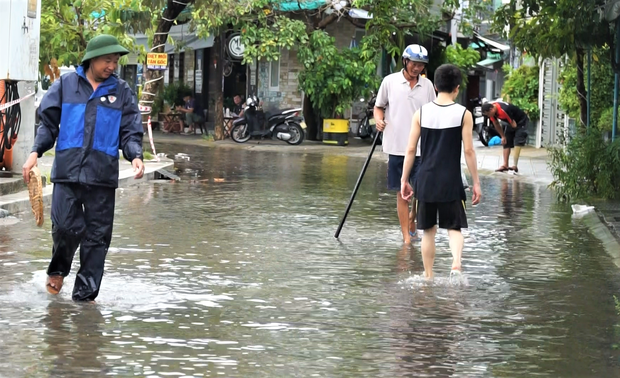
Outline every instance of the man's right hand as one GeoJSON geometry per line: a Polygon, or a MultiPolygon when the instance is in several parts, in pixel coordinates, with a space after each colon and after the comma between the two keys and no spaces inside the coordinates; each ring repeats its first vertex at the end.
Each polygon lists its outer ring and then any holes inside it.
{"type": "Polygon", "coordinates": [[[507,142],[505,137],[504,137],[502,138],[501,139],[501,143],[502,145],[506,145],[507,142]]]}
{"type": "Polygon", "coordinates": [[[480,183],[475,183],[473,187],[472,201],[472,205],[476,205],[479,204],[482,196],[482,193],[480,183]]]}
{"type": "Polygon", "coordinates": [[[383,132],[386,126],[386,124],[385,120],[381,119],[380,120],[376,120],[376,127],[377,131],[382,132],[383,132]]]}
{"type": "Polygon", "coordinates": [[[36,152],[32,152],[25,163],[22,168],[22,172],[25,183],[28,184],[30,179],[29,174],[32,168],[37,165],[38,154],[36,152]]]}

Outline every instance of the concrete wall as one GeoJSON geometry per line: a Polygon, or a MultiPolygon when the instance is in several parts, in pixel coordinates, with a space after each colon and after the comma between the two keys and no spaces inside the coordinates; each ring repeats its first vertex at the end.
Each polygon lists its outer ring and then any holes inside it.
{"type": "MultiPolygon", "coordinates": [[[[17,141],[13,149],[13,165],[11,169],[14,172],[21,173],[21,168],[30,154],[34,143],[35,127],[35,113],[34,96],[32,96],[20,103],[21,109],[21,123],[17,141]]],[[[22,81],[18,83],[18,89],[20,97],[23,97],[28,94],[35,91],[35,83],[30,81],[22,81]]]]}
{"type": "Polygon", "coordinates": [[[195,50],[186,50],[184,53],[184,72],[183,77],[184,79],[184,83],[188,86],[194,91],[194,80],[195,58],[195,50]]]}
{"type": "MultiPolygon", "coordinates": [[[[259,62],[258,75],[258,96],[263,103],[264,109],[296,107],[302,107],[302,102],[303,94],[299,89],[298,74],[303,68],[297,58],[297,50],[285,50],[281,52],[280,63],[279,86],[271,89],[269,84],[271,63],[263,60],[259,62]]],[[[361,34],[356,32],[356,27],[346,20],[333,23],[327,26],[326,30],[331,36],[335,37],[335,43],[338,48],[349,48],[352,39],[357,35],[358,39],[361,39],[361,34]]]]}
{"type": "Polygon", "coordinates": [[[298,75],[302,67],[296,56],[297,52],[293,50],[283,50],[279,61],[271,63],[266,61],[260,61],[258,71],[258,97],[263,103],[263,108],[266,110],[277,108],[301,107],[302,103],[302,94],[299,88],[298,75]],[[270,74],[271,64],[279,64],[279,85],[275,88],[270,88],[270,74]]]}

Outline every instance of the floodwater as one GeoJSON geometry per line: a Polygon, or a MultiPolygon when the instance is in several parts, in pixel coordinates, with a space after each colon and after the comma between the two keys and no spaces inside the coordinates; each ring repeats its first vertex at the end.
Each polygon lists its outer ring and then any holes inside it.
{"type": "Polygon", "coordinates": [[[446,233],[439,233],[435,283],[429,285],[418,277],[423,269],[418,244],[404,249],[400,241],[394,194],[385,190],[385,163],[372,162],[339,241],[332,238],[364,160],[337,155],[317,155],[159,145],[159,150],[188,153],[190,159],[176,165],[182,182],[152,182],[118,191],[114,236],[102,288],[96,304],[74,304],[70,297],[78,261],[58,298],[45,293],[45,271],[51,248],[50,221],[38,229],[29,213],[19,222],[0,227],[0,377],[95,377],[99,376],[190,377],[620,377],[619,356],[614,345],[620,342],[620,317],[613,306],[620,276],[600,244],[579,221],[571,220],[570,208],[554,204],[553,195],[543,187],[495,177],[483,178],[484,203],[468,210],[471,229],[467,230],[464,261],[465,285],[450,285],[447,279],[451,262],[446,233]]]}

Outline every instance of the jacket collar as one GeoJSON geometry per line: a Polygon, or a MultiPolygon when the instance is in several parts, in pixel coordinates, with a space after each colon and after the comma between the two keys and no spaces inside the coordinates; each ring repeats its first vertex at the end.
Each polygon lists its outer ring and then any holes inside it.
{"type": "MultiPolygon", "coordinates": [[[[110,92],[112,92],[111,88],[107,87],[114,87],[115,89],[117,82],[118,84],[118,77],[114,74],[107,79],[99,85],[98,89],[103,87],[108,88],[109,93],[110,92]]],[[[85,73],[84,68],[81,64],[77,69],[76,72],[77,74],[89,83],[90,83],[85,73]]]]}

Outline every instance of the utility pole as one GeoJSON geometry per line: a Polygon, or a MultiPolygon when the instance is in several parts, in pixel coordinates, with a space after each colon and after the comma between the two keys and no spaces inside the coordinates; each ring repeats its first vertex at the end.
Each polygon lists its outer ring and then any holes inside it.
{"type": "Polygon", "coordinates": [[[0,48],[0,169],[11,172],[21,174],[21,168],[30,153],[34,141],[35,129],[35,87],[38,80],[41,0],[2,0],[0,17],[0,48]]]}

